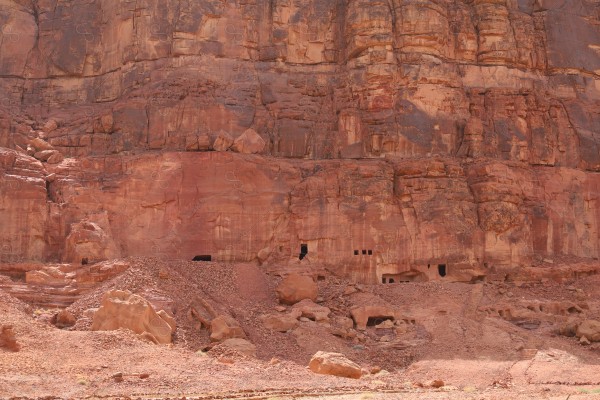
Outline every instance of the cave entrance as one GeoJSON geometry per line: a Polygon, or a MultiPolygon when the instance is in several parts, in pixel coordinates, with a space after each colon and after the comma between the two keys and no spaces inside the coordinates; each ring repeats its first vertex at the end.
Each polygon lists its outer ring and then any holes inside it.
{"type": "Polygon", "coordinates": [[[445,277],[447,274],[447,269],[446,264],[438,264],[438,272],[441,277],[445,277]]]}
{"type": "Polygon", "coordinates": [[[301,247],[299,257],[300,260],[304,259],[305,257],[308,253],[308,245],[306,244],[301,244],[301,247]]]}
{"type": "Polygon", "coordinates": [[[399,283],[424,282],[428,281],[427,275],[425,273],[415,270],[412,270],[401,273],[395,274],[382,274],[382,284],[399,283]]]}
{"type": "Polygon", "coordinates": [[[367,322],[367,326],[372,327],[376,326],[387,320],[394,321],[394,317],[392,316],[373,316],[369,317],[367,322]]]}
{"type": "Polygon", "coordinates": [[[81,265],[88,265],[89,263],[89,261],[87,257],[83,257],[85,258],[82,258],[81,263],[81,265]]]}
{"type": "Polygon", "coordinates": [[[204,262],[208,261],[212,261],[212,256],[210,255],[196,255],[193,259],[192,261],[196,261],[196,262],[200,261],[204,261],[204,262]]]}

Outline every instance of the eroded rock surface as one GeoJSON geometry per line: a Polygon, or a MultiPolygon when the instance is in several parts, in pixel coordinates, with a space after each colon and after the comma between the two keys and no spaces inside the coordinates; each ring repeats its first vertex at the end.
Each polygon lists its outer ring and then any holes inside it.
{"type": "Polygon", "coordinates": [[[115,255],[194,259],[198,255],[210,255],[214,261],[260,262],[281,271],[292,265],[297,273],[323,267],[361,283],[442,280],[469,282],[555,257],[590,259],[600,256],[596,194],[600,185],[598,176],[578,169],[537,167],[486,159],[467,161],[437,157],[415,160],[361,161],[339,160],[307,161],[285,160],[230,152],[188,153],[71,159],[47,170],[35,159],[4,149],[2,199],[6,207],[0,212],[7,224],[0,234],[4,262],[56,260],[81,263],[86,257],[91,262],[115,255]],[[305,243],[307,251],[306,258],[298,260],[305,243]],[[93,221],[93,230],[82,229],[93,221]],[[15,184],[20,190],[10,191],[15,184]]]}
{"type": "Polygon", "coordinates": [[[0,280],[0,288],[12,295],[35,306],[54,308],[60,308],[67,307],[83,295],[93,290],[100,284],[118,275],[129,268],[129,263],[122,260],[113,260],[90,265],[83,265],[79,262],[72,264],[42,264],[38,262],[26,263],[0,263],[0,275],[12,276],[12,279],[0,280]]]}
{"type": "Polygon", "coordinates": [[[597,109],[600,32],[597,27],[599,5],[594,1],[546,2],[521,1],[477,2],[446,0],[372,2],[363,0],[287,2],[256,1],[247,3],[207,0],[183,6],[175,1],[130,3],[111,0],[96,4],[48,2],[30,4],[8,0],[1,8],[0,84],[3,88],[1,144],[25,148],[30,136],[42,131],[50,144],[65,155],[106,154],[145,149],[206,150],[211,134],[225,130],[234,140],[252,128],[264,139],[266,153],[279,156],[315,158],[448,155],[483,156],[532,164],[600,169],[596,132],[600,119],[597,109]],[[36,121],[28,121],[25,115],[35,115],[36,121]]]}
{"type": "Polygon", "coordinates": [[[394,321],[399,313],[396,309],[385,306],[364,306],[360,307],[356,307],[351,310],[351,314],[357,329],[365,330],[368,324],[374,326],[380,324],[387,320],[394,321]]]}
{"type": "Polygon", "coordinates": [[[93,261],[139,255],[188,259],[207,254],[217,261],[257,262],[282,271],[293,263],[301,272],[323,267],[358,282],[380,283],[419,282],[435,280],[474,282],[554,258],[592,259],[600,257],[599,235],[600,107],[600,32],[598,28],[600,5],[597,1],[476,1],[442,0],[380,2],[360,0],[287,2],[258,0],[249,2],[208,0],[184,3],[175,1],[27,2],[7,0],[0,6],[0,263],[93,261]]]}
{"type": "MultiPolygon", "coordinates": [[[[85,264],[119,258],[120,254],[113,240],[112,235],[104,230],[98,223],[87,221],[82,221],[71,225],[69,234],[66,238],[66,248],[65,261],[78,262],[85,264]]],[[[104,221],[106,227],[108,221],[104,221]]]]}

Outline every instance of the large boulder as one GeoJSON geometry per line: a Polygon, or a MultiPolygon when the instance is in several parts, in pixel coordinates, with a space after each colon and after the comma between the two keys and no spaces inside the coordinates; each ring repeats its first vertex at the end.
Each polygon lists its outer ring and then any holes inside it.
{"type": "Polygon", "coordinates": [[[280,332],[286,332],[294,328],[298,325],[298,314],[272,314],[270,315],[263,315],[261,318],[264,326],[268,329],[274,330],[280,332]]]}
{"type": "Polygon", "coordinates": [[[164,321],[168,323],[171,328],[171,329],[173,333],[176,329],[176,323],[175,319],[171,316],[164,310],[159,310],[157,313],[164,321]]]}
{"type": "Polygon", "coordinates": [[[150,303],[145,299],[128,291],[113,290],[104,294],[100,308],[94,313],[93,322],[91,329],[94,331],[105,330],[115,330],[121,328],[128,329],[158,344],[164,344],[171,343],[172,339],[172,334],[175,330],[174,321],[171,317],[163,319],[160,314],[155,311],[150,303]]]}
{"type": "Polygon", "coordinates": [[[72,313],[67,310],[62,310],[60,311],[54,315],[52,322],[59,328],[63,328],[70,327],[76,324],[76,318],[72,313]]]}
{"type": "Polygon", "coordinates": [[[49,133],[57,129],[58,127],[58,123],[56,120],[52,119],[51,119],[44,124],[42,128],[44,133],[49,133]]]}
{"type": "Polygon", "coordinates": [[[34,153],[34,158],[44,162],[48,160],[51,157],[58,153],[60,153],[56,150],[42,150],[34,153]]]}
{"type": "Polygon", "coordinates": [[[54,153],[47,158],[46,162],[49,164],[57,164],[61,163],[64,159],[64,157],[61,152],[56,151],[54,153]]]}
{"type": "Polygon", "coordinates": [[[225,315],[220,315],[213,319],[210,323],[210,327],[211,333],[210,337],[211,341],[223,341],[228,339],[237,338],[242,338],[242,339],[246,337],[245,333],[239,325],[236,320],[229,316],[225,315]]]}
{"type": "Polygon", "coordinates": [[[234,141],[230,134],[224,131],[220,131],[211,137],[212,143],[212,150],[220,152],[226,151],[233,145],[234,141]]]}
{"type": "Polygon", "coordinates": [[[256,357],[256,346],[247,340],[240,338],[232,338],[224,341],[216,346],[214,347],[221,347],[233,350],[239,353],[249,357],[256,357]]]}
{"type": "Polygon", "coordinates": [[[330,313],[331,312],[329,308],[324,306],[319,305],[308,299],[306,299],[301,301],[294,305],[292,309],[297,311],[301,317],[305,317],[309,319],[314,321],[321,322],[327,321],[330,313]]]}
{"type": "Polygon", "coordinates": [[[330,333],[336,336],[348,339],[354,338],[357,335],[353,328],[354,327],[354,323],[352,319],[347,317],[341,316],[337,316],[332,319],[330,330],[329,329],[330,333]]]}
{"type": "Polygon", "coordinates": [[[29,141],[29,145],[37,152],[46,151],[54,151],[55,149],[51,144],[44,140],[40,138],[34,138],[29,141]]]}
{"type": "Polygon", "coordinates": [[[246,130],[243,134],[236,138],[231,149],[239,153],[254,154],[259,153],[263,151],[265,147],[265,141],[255,130],[250,128],[246,130]]]}
{"type": "Polygon", "coordinates": [[[13,328],[11,325],[0,325],[0,349],[16,352],[20,350],[20,345],[17,343],[13,328]]]}
{"type": "Polygon", "coordinates": [[[291,274],[285,277],[276,290],[280,303],[292,305],[302,300],[307,299],[314,301],[316,301],[318,294],[318,289],[317,285],[311,277],[295,274],[291,274]]]}
{"type": "Polygon", "coordinates": [[[318,351],[311,359],[309,365],[310,370],[316,373],[357,379],[360,378],[362,374],[361,367],[357,364],[346,358],[343,354],[318,351]]]}
{"type": "Polygon", "coordinates": [[[564,322],[558,327],[557,332],[561,335],[569,337],[573,337],[577,335],[577,331],[579,324],[578,320],[570,319],[565,322],[564,322]]]}
{"type": "Polygon", "coordinates": [[[600,321],[594,320],[586,320],[578,326],[576,334],[578,338],[586,337],[590,342],[600,342],[600,321]]]}

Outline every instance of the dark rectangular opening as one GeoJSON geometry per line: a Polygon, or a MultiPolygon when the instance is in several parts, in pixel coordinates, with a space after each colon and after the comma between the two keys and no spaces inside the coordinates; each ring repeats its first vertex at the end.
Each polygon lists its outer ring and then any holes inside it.
{"type": "Polygon", "coordinates": [[[356,255],[354,256],[359,255],[359,250],[354,250],[354,255],[356,255]]]}
{"type": "Polygon", "coordinates": [[[372,255],[373,253],[373,251],[372,250],[368,250],[368,255],[372,255]]]}
{"type": "Polygon", "coordinates": [[[367,254],[367,250],[362,250],[362,254],[365,255],[367,254]]]}
{"type": "Polygon", "coordinates": [[[212,256],[210,255],[198,255],[193,258],[193,261],[212,261],[212,256]]]}
{"type": "Polygon", "coordinates": [[[447,274],[446,264],[438,264],[438,272],[441,277],[445,277],[447,274]]]}
{"type": "Polygon", "coordinates": [[[299,259],[302,260],[308,253],[308,245],[306,244],[301,244],[300,254],[299,255],[299,259]]]}
{"type": "Polygon", "coordinates": [[[392,316],[369,316],[368,319],[367,326],[371,327],[376,326],[382,323],[387,320],[394,321],[394,317],[392,316]]]}

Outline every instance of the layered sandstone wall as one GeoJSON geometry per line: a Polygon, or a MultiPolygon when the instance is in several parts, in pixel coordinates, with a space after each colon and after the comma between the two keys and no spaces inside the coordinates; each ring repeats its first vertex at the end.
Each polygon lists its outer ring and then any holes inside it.
{"type": "Polygon", "coordinates": [[[165,1],[1,1],[0,6],[0,67],[3,113],[1,139],[6,146],[24,145],[30,129],[54,117],[60,127],[51,133],[48,141],[69,156],[161,149],[197,150],[206,136],[223,129],[235,137],[251,126],[269,143],[264,153],[282,157],[335,158],[378,157],[386,153],[408,157],[432,154],[498,158],[540,165],[556,165],[597,171],[600,167],[597,146],[600,54],[599,5],[594,1],[453,0],[237,1],[207,0],[195,2],[165,1]]]}
{"type": "MultiPolygon", "coordinates": [[[[29,220],[12,222],[2,233],[2,243],[20,260],[91,262],[127,255],[190,259],[203,254],[220,261],[256,262],[277,267],[289,265],[310,269],[324,267],[362,282],[380,281],[383,275],[401,275],[403,279],[440,279],[438,264],[447,265],[449,276],[461,280],[484,275],[494,269],[509,269],[558,257],[597,258],[600,217],[597,204],[600,180],[598,175],[568,168],[528,167],[516,163],[486,160],[466,162],[440,157],[411,160],[346,160],[300,161],[224,152],[186,152],[70,159],[42,170],[38,161],[4,149],[3,157],[21,158],[33,177],[21,181],[19,191],[4,191],[0,217],[7,222],[13,214],[29,220]],[[308,245],[308,255],[300,262],[301,244],[308,245]],[[53,181],[43,186],[48,173],[53,181]]],[[[14,175],[15,168],[5,171],[5,180],[14,175]]]]}
{"type": "Polygon", "coordinates": [[[200,254],[226,261],[258,261],[269,265],[322,265],[360,281],[380,281],[383,275],[409,280],[440,279],[439,264],[457,279],[476,277],[495,268],[512,268],[555,257],[597,258],[599,213],[597,200],[600,165],[600,2],[589,0],[340,0],[282,1],[278,0],[118,1],[0,0],[0,205],[2,262],[97,260],[132,255],[191,258],[200,254]],[[251,127],[266,143],[259,155],[213,152],[215,135],[238,137],[251,127]],[[66,157],[41,162],[25,154],[33,138],[42,138],[66,157]],[[308,257],[299,262],[300,244],[308,244],[308,257]]]}

